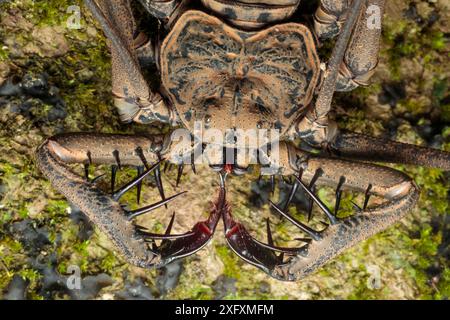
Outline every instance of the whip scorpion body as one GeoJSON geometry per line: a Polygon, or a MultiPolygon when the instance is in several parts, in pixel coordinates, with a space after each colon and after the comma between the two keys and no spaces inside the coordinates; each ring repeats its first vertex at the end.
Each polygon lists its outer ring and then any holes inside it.
{"type": "Polygon", "coordinates": [[[311,24],[295,22],[294,14],[302,11],[301,0],[207,0],[195,1],[173,0],[140,0],[141,6],[160,21],[163,28],[151,39],[139,31],[128,0],[99,1],[86,0],[85,4],[99,24],[110,42],[112,62],[112,88],[115,105],[122,121],[146,124],[159,122],[186,129],[193,139],[175,140],[171,134],[144,136],[89,133],[71,133],[48,138],[37,150],[38,166],[55,188],[80,209],[106,234],[129,263],[144,268],[160,267],[198,251],[210,241],[218,224],[222,220],[228,245],[241,258],[277,279],[294,281],[303,278],[348,248],[387,228],[403,217],[418,202],[419,190],[410,177],[396,170],[370,162],[402,163],[450,169],[450,153],[339,130],[336,123],[329,117],[334,91],[348,91],[367,84],[378,63],[384,0],[321,0],[311,24]],[[166,197],[161,177],[161,165],[163,161],[178,165],[178,182],[187,163],[195,170],[196,156],[210,147],[196,133],[197,126],[204,133],[214,129],[226,133],[215,156],[208,157],[208,164],[219,178],[218,196],[207,220],[196,223],[187,233],[171,234],[174,214],[164,234],[157,234],[135,224],[135,218],[164,206],[184,193],[166,197]],[[296,226],[303,237],[298,247],[283,247],[276,244],[267,220],[268,242],[257,241],[232,215],[232,203],[227,200],[227,175],[241,175],[244,180],[248,169],[260,166],[268,168],[272,179],[278,176],[291,177],[293,181],[287,202],[280,205],[270,201],[271,210],[296,226]],[[327,221],[322,231],[314,229],[290,214],[288,208],[294,196],[301,189],[323,212],[327,221]],[[119,202],[122,196],[132,188],[137,188],[139,199],[142,182],[150,174],[154,176],[162,200],[140,209],[130,210],[119,202]],[[70,169],[69,164],[98,165],[112,165],[112,193],[99,190],[95,181],[89,181],[70,169]],[[275,130],[278,134],[265,140],[265,145],[277,145],[276,150],[249,143],[243,147],[235,142],[239,131],[275,130]],[[342,194],[346,190],[365,193],[365,201],[349,217],[339,217],[338,212],[342,194]],[[116,173],[122,166],[135,166],[139,169],[137,178],[118,189],[114,185],[116,173]],[[160,75],[161,85],[159,90],[152,90],[143,75],[144,61],[154,62],[160,75]],[[335,187],[336,201],[334,211],[330,210],[314,191],[321,186],[335,187]],[[330,59],[325,63],[320,61],[317,49],[322,42],[337,37],[330,59]],[[256,151],[256,164],[234,157],[224,157],[228,150],[256,151]],[[383,198],[383,202],[371,207],[369,203],[369,197],[383,198]],[[300,140],[306,149],[293,142],[300,140]]]}

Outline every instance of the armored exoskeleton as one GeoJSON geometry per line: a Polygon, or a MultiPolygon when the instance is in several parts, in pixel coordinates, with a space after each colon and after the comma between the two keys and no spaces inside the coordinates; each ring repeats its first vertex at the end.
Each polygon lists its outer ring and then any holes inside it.
{"type": "Polygon", "coordinates": [[[160,267],[174,260],[194,253],[209,242],[221,218],[224,224],[225,236],[230,248],[245,260],[280,280],[296,280],[310,273],[344,250],[393,224],[415,205],[419,192],[413,181],[401,172],[368,162],[408,163],[450,169],[450,155],[444,152],[370,137],[360,134],[340,131],[329,115],[334,91],[348,91],[367,84],[377,65],[385,0],[320,0],[314,17],[305,19],[301,16],[303,3],[299,0],[239,0],[163,1],[141,0],[139,4],[160,21],[161,26],[151,37],[139,32],[128,0],[99,1],[85,0],[86,4],[109,40],[112,60],[112,89],[115,105],[122,121],[145,124],[159,122],[187,130],[188,139],[178,139],[172,133],[162,136],[132,136],[90,133],[71,133],[50,138],[42,144],[37,153],[39,167],[57,189],[82,210],[114,243],[121,254],[131,263],[144,268],[160,267]],[[244,175],[250,168],[262,166],[272,178],[278,176],[291,177],[293,182],[286,202],[281,204],[269,203],[272,211],[294,224],[304,236],[300,246],[293,248],[281,247],[275,243],[267,222],[268,242],[264,243],[254,238],[231,214],[232,204],[227,201],[226,177],[231,174],[244,175]],[[166,198],[162,182],[160,166],[163,160],[178,165],[178,182],[186,163],[195,168],[199,156],[219,175],[218,196],[207,220],[198,222],[185,234],[171,234],[174,215],[164,235],[153,233],[134,223],[136,217],[165,206],[183,192],[166,198]],[[316,230],[289,213],[288,208],[298,189],[302,189],[322,211],[328,221],[322,230],[316,230]],[[136,186],[139,195],[142,182],[149,174],[153,174],[162,200],[141,209],[129,210],[118,201],[126,192],[136,186]],[[95,184],[74,173],[68,164],[112,164],[112,194],[101,191],[95,184]],[[365,193],[365,200],[350,217],[339,217],[339,205],[344,189],[365,193]],[[115,173],[123,166],[138,166],[138,177],[118,190],[114,186],[115,173]],[[330,186],[336,188],[336,203],[332,212],[313,191],[318,186],[330,186]],[[156,65],[160,79],[160,88],[152,90],[142,73],[149,63],[156,65]],[[320,59],[317,48],[324,42],[334,38],[336,42],[330,59],[320,59]],[[227,157],[230,151],[243,150],[255,157],[227,157]],[[369,197],[384,199],[370,206],[369,197]],[[205,153],[212,145],[216,152],[205,153]]]}

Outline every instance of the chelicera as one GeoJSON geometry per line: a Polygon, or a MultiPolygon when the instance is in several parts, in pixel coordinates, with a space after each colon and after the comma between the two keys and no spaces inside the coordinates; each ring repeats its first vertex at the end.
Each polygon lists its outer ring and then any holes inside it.
{"type": "Polygon", "coordinates": [[[144,123],[160,122],[187,129],[193,139],[178,141],[168,135],[140,136],[87,133],[64,134],[47,139],[37,150],[38,167],[60,193],[76,205],[108,236],[128,262],[143,268],[160,267],[196,252],[209,242],[220,220],[224,223],[225,237],[231,249],[243,259],[279,280],[296,280],[306,276],[346,249],[390,226],[404,216],[417,202],[419,191],[414,182],[402,172],[369,162],[404,163],[450,169],[450,155],[444,152],[339,130],[329,116],[334,91],[348,91],[367,84],[377,65],[384,0],[321,0],[310,25],[294,21],[294,13],[302,10],[301,0],[210,0],[194,1],[172,0],[163,1],[141,0],[141,5],[163,25],[156,39],[150,39],[138,31],[128,0],[102,1],[86,0],[85,4],[99,23],[111,44],[113,90],[114,100],[122,121],[144,123]],[[231,162],[219,152],[219,157],[208,157],[208,165],[217,173],[219,181],[218,194],[208,219],[197,223],[186,233],[172,235],[173,215],[165,234],[153,233],[133,223],[136,217],[165,206],[183,193],[166,197],[161,177],[161,163],[166,160],[178,166],[178,183],[188,159],[195,159],[196,151],[209,147],[196,134],[196,125],[201,131],[216,130],[227,133],[219,146],[223,153],[236,149],[257,150],[256,165],[240,160],[231,162]],[[248,169],[263,163],[272,169],[271,175],[293,178],[292,188],[286,202],[281,204],[270,202],[272,210],[292,223],[305,235],[302,245],[292,248],[277,246],[267,223],[268,242],[264,243],[254,238],[231,214],[232,204],[227,201],[227,175],[244,175],[248,169]],[[298,190],[303,190],[323,212],[328,221],[322,230],[316,230],[289,214],[287,208],[298,190]],[[136,186],[139,195],[142,182],[150,173],[155,176],[161,201],[134,211],[126,209],[119,201],[126,192],[136,186]],[[95,184],[74,173],[68,165],[75,164],[106,164],[112,166],[112,194],[101,191],[95,184]],[[269,138],[265,143],[278,145],[276,160],[274,150],[260,149],[260,145],[236,145],[235,133],[241,130],[277,130],[277,138],[269,138]],[[337,217],[343,190],[359,191],[365,194],[365,200],[350,217],[337,217]],[[115,174],[123,166],[138,166],[138,177],[118,190],[115,186],[115,174]],[[149,61],[156,65],[161,77],[160,91],[151,90],[143,75],[144,63],[149,61]],[[336,204],[333,213],[316,194],[314,189],[319,186],[328,186],[336,189],[336,204]],[[316,45],[333,37],[338,37],[329,61],[320,61],[316,45]],[[369,205],[370,195],[384,199],[383,203],[373,206],[369,205]],[[306,148],[294,143],[298,138],[306,148]]]}

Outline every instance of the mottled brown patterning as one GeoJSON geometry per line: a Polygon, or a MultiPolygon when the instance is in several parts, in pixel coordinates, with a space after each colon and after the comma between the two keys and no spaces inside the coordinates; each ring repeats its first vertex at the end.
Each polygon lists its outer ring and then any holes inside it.
{"type": "MultiPolygon", "coordinates": [[[[78,207],[108,236],[128,262],[143,268],[159,267],[197,252],[210,241],[219,222],[223,221],[226,240],[232,250],[244,260],[279,280],[297,280],[309,274],[343,251],[398,221],[416,204],[420,192],[411,178],[399,171],[369,162],[408,163],[450,170],[450,154],[445,152],[341,131],[329,116],[334,91],[347,91],[367,84],[377,65],[381,29],[376,27],[384,11],[385,0],[321,0],[310,26],[294,20],[294,13],[303,11],[301,0],[203,0],[199,1],[173,0],[164,1],[140,0],[143,8],[163,24],[157,42],[138,32],[128,0],[99,1],[85,0],[86,4],[110,41],[112,61],[112,91],[121,121],[142,123],[161,122],[176,127],[184,127],[193,135],[196,121],[205,129],[230,130],[220,150],[247,149],[255,147],[238,145],[235,138],[238,130],[259,129],[277,129],[279,149],[259,149],[257,165],[272,166],[272,181],[279,175],[292,178],[291,191],[286,202],[278,205],[270,200],[271,210],[298,227],[299,247],[289,248],[278,246],[267,221],[267,242],[258,241],[232,215],[233,205],[228,201],[226,177],[231,174],[244,175],[252,167],[244,160],[209,158],[212,172],[218,172],[219,188],[208,218],[193,225],[190,231],[182,234],[172,234],[175,213],[164,234],[155,234],[135,223],[137,217],[157,209],[162,210],[174,199],[183,196],[184,192],[166,196],[159,166],[164,159],[178,165],[177,187],[186,167],[186,159],[192,159],[209,144],[173,139],[169,136],[144,136],[84,133],[65,134],[49,138],[39,147],[36,155],[39,168],[57,190],[78,207]],[[310,198],[309,217],[314,203],[321,209],[327,221],[322,230],[316,230],[289,214],[289,204],[300,188],[310,198]],[[130,210],[120,203],[121,196],[136,187],[139,199],[143,179],[152,174],[162,200],[137,210],[130,210]],[[78,176],[67,165],[76,163],[83,164],[87,170],[89,165],[111,164],[111,192],[100,191],[95,182],[78,176]],[[338,216],[342,192],[347,190],[365,193],[364,203],[355,206],[355,214],[345,218],[338,216]],[[161,74],[161,89],[153,92],[144,78],[140,61],[153,61],[161,74]],[[138,176],[120,189],[115,186],[115,175],[123,166],[137,166],[138,176]],[[335,209],[331,211],[315,193],[315,187],[332,186],[336,191],[335,209]],[[337,36],[337,40],[330,59],[321,64],[315,45],[337,36]],[[300,139],[309,151],[303,150],[293,139],[300,139]],[[371,197],[378,197],[377,201],[369,201],[371,197]],[[278,150],[278,160],[273,150],[278,150]]],[[[195,173],[195,164],[189,165],[195,173]]]]}
{"type": "Polygon", "coordinates": [[[232,128],[249,129],[263,128],[267,129],[278,128],[283,135],[297,117],[309,104],[319,76],[319,61],[315,48],[311,32],[303,25],[294,23],[278,25],[259,32],[246,32],[227,26],[218,19],[198,11],[188,11],[178,21],[175,28],[166,38],[161,48],[161,74],[162,82],[183,124],[193,132],[195,121],[201,121],[205,127],[223,130],[232,128]]]}

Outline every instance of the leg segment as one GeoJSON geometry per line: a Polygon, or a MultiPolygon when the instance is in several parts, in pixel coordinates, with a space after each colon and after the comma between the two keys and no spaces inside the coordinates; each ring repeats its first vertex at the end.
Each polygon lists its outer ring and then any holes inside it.
{"type": "Polygon", "coordinates": [[[377,138],[355,133],[347,132],[343,132],[338,134],[335,140],[329,145],[328,149],[333,155],[344,158],[356,159],[366,161],[411,164],[439,168],[446,170],[450,170],[450,153],[434,149],[428,148],[377,138]]]}
{"type": "Polygon", "coordinates": [[[319,38],[324,40],[332,38],[339,34],[345,21],[346,16],[345,15],[350,5],[351,0],[341,0],[337,1],[333,0],[321,0],[318,8],[315,14],[314,19],[314,25],[316,34],[319,38]]]}
{"type": "MultiPolygon", "coordinates": [[[[373,74],[378,62],[378,58],[380,42],[382,18],[384,12],[385,0],[369,0],[364,4],[350,42],[346,51],[344,60],[340,67],[338,79],[336,85],[336,91],[350,91],[361,85],[367,85],[369,80],[373,74]]],[[[342,0],[338,1],[322,0],[315,14],[315,31],[319,38],[324,40],[332,38],[340,33],[347,19],[348,11],[350,7],[356,5],[350,0],[342,0]]]]}
{"type": "MultiPolygon", "coordinates": [[[[185,192],[182,192],[140,209],[128,211],[119,203],[119,199],[132,188],[137,187],[140,191],[140,185],[145,177],[151,173],[159,170],[160,158],[165,156],[172,157],[171,151],[176,144],[169,143],[168,139],[161,136],[150,137],[100,134],[68,134],[49,138],[37,149],[37,163],[40,170],[51,182],[53,186],[71,202],[80,208],[112,241],[118,250],[130,263],[143,268],[160,267],[174,260],[191,254],[202,248],[211,238],[220,216],[220,211],[216,208],[221,203],[219,198],[218,205],[214,207],[208,220],[196,224],[191,231],[184,234],[176,235],[170,234],[174,216],[165,233],[161,235],[148,232],[142,227],[133,224],[133,219],[163,206],[185,192]],[[85,180],[71,170],[67,165],[72,163],[88,164],[108,164],[117,169],[123,166],[138,166],[138,177],[116,191],[114,187],[111,194],[107,194],[98,189],[94,183],[85,180]],[[156,241],[161,241],[160,247],[156,245],[156,241]],[[148,168],[144,173],[141,168],[144,167],[148,168]]],[[[178,150],[184,149],[178,146],[178,150]]]]}
{"type": "Polygon", "coordinates": [[[162,151],[164,140],[164,136],[154,136],[150,138],[142,136],[94,134],[86,133],[75,133],[73,134],[65,134],[49,138],[43,145],[47,149],[58,159],[67,164],[73,164],[77,163],[84,164],[100,164],[130,166],[139,166],[143,165],[142,160],[138,154],[140,149],[146,159],[151,162],[157,162],[157,153],[162,151]]]}
{"type": "Polygon", "coordinates": [[[331,104],[334,93],[336,89],[336,85],[339,73],[339,69],[344,60],[345,51],[347,50],[352,33],[355,29],[357,22],[363,11],[363,7],[364,0],[353,0],[352,4],[347,11],[347,19],[334,48],[326,70],[324,79],[318,96],[314,106],[312,106],[305,116],[299,119],[299,121],[292,129],[292,135],[296,135],[303,139],[312,146],[321,146],[324,141],[329,141],[334,137],[335,131],[335,126],[329,120],[328,115],[331,108],[331,104]]]}
{"type": "Polygon", "coordinates": [[[291,281],[301,279],[350,247],[387,228],[403,217],[415,204],[418,199],[419,191],[413,181],[406,175],[393,169],[366,163],[325,158],[307,153],[289,145],[286,151],[290,154],[279,158],[283,161],[289,161],[281,165],[290,167],[284,173],[295,172],[296,181],[293,190],[300,188],[304,189],[311,198],[324,212],[329,221],[329,225],[323,230],[319,231],[311,228],[299,221],[283,210],[281,206],[270,202],[272,208],[300,229],[310,239],[304,239],[307,244],[299,248],[282,248],[274,245],[271,234],[268,235],[269,244],[263,244],[251,237],[242,225],[237,223],[232,220],[231,214],[224,212],[224,219],[228,242],[235,252],[247,261],[263,270],[277,279],[291,281]],[[340,218],[330,211],[320,199],[313,192],[313,186],[330,186],[336,188],[336,213],[339,208],[339,200],[342,190],[351,190],[366,193],[366,200],[363,205],[354,215],[344,218],[340,218]],[[367,207],[369,195],[381,197],[386,201],[374,207],[367,207]],[[281,252],[281,256],[274,253],[281,252]]]}
{"type": "Polygon", "coordinates": [[[151,92],[149,87],[141,72],[135,48],[135,40],[136,28],[135,23],[128,0],[101,1],[97,3],[95,0],[85,0],[86,5],[91,11],[93,15],[99,23],[107,37],[111,42],[113,92],[116,107],[117,107],[122,121],[126,122],[133,121],[144,123],[155,121],[169,122],[172,116],[168,108],[160,95],[156,93],[151,92]]]}
{"type": "MultiPolygon", "coordinates": [[[[387,202],[372,208],[364,208],[367,204],[354,215],[345,219],[335,218],[335,222],[330,218],[330,225],[320,233],[320,240],[313,239],[287,266],[283,266],[279,271],[287,277],[294,279],[299,279],[309,274],[346,249],[391,226],[397,221],[404,217],[409,210],[414,206],[419,196],[419,190],[411,179],[402,173],[389,168],[364,163],[316,157],[312,157],[302,164],[303,172],[302,181],[309,182],[319,170],[320,175],[317,181],[317,185],[331,186],[341,190],[354,190],[364,192],[384,198],[387,202]]],[[[305,189],[305,183],[301,186],[305,189]]],[[[297,179],[298,183],[303,182],[297,179]]]]}
{"type": "Polygon", "coordinates": [[[150,14],[159,19],[160,19],[169,24],[171,19],[175,12],[182,2],[181,0],[138,0],[142,5],[150,14]]]}
{"type": "Polygon", "coordinates": [[[374,73],[377,65],[378,64],[382,21],[385,4],[385,0],[369,0],[363,10],[357,24],[348,47],[345,54],[344,61],[341,65],[336,86],[336,91],[350,91],[359,86],[365,86],[374,73]]]}
{"type": "MultiPolygon", "coordinates": [[[[72,135],[52,138],[44,142],[37,151],[37,160],[39,169],[51,182],[53,186],[71,202],[78,206],[113,242],[124,257],[133,264],[142,267],[148,267],[159,263],[157,255],[148,250],[143,238],[137,235],[131,221],[127,219],[126,213],[118,202],[96,188],[94,184],[87,182],[68,168],[64,163],[73,163],[77,162],[88,163],[115,164],[116,160],[112,153],[116,150],[121,150],[123,155],[129,155],[129,145],[141,145],[144,139],[110,139],[108,147],[101,146],[103,150],[97,150],[94,144],[97,140],[95,136],[78,135],[72,135]],[[87,142],[88,148],[80,148],[83,141],[87,142]],[[114,149],[110,147],[114,144],[114,149]]],[[[125,156],[122,160],[122,164],[136,164],[139,160],[138,156],[132,157],[125,156]]],[[[147,144],[152,142],[146,140],[147,144]]],[[[104,142],[108,142],[106,138],[104,142]]]]}
{"type": "MultiPolygon", "coordinates": [[[[361,0],[353,0],[346,18],[346,22],[335,47],[326,73],[324,82],[314,107],[310,109],[306,115],[291,129],[290,135],[300,137],[307,143],[314,147],[327,149],[336,155],[348,158],[372,161],[381,161],[399,163],[408,163],[449,169],[449,154],[441,151],[422,148],[390,141],[384,141],[366,136],[348,133],[339,133],[335,124],[328,117],[335,88],[344,90],[351,89],[358,85],[363,84],[367,81],[377,64],[381,29],[381,22],[384,10],[385,0],[368,0],[366,5],[357,10],[358,5],[362,5],[361,0]],[[357,13],[359,19],[355,29],[353,27],[353,19],[357,13]],[[352,29],[353,33],[349,43],[349,34],[352,29]]],[[[337,12],[345,7],[344,3],[339,1],[322,1],[321,8],[318,13],[329,10],[337,12]]]]}

